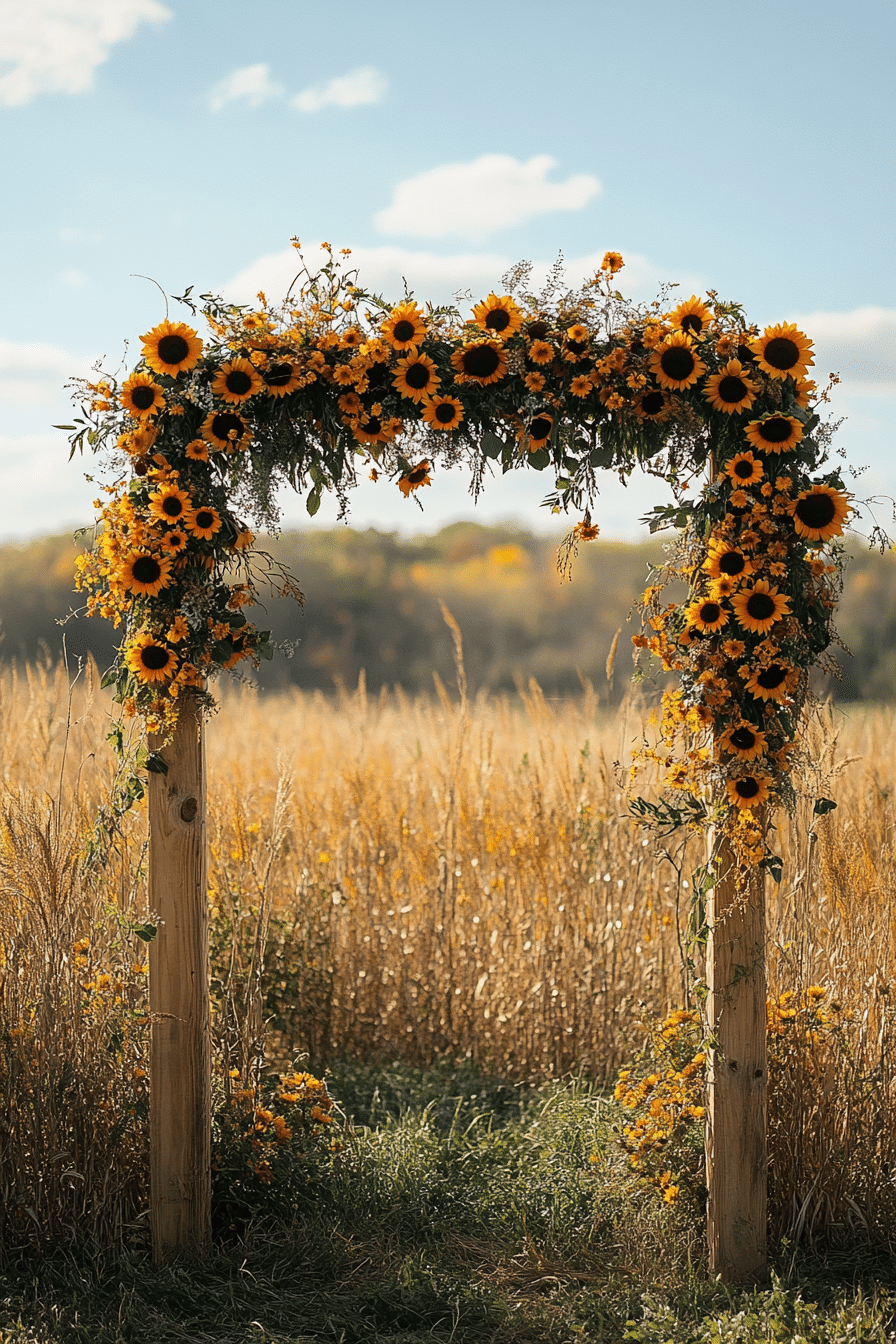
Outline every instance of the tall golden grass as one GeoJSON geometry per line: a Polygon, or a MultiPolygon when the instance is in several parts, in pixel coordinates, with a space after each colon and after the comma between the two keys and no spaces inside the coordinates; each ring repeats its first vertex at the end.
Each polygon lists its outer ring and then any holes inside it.
{"type": "MultiPolygon", "coordinates": [[[[620,779],[642,727],[645,708],[631,701],[612,714],[588,688],[578,700],[548,701],[534,683],[513,697],[468,699],[461,667],[459,690],[411,700],[399,690],[371,699],[363,686],[336,699],[296,692],[260,697],[248,689],[226,695],[209,732],[213,993],[218,1066],[250,1071],[263,1048],[274,1063],[305,1051],[315,1069],[340,1056],[425,1063],[439,1056],[466,1057],[511,1078],[535,1081],[577,1070],[606,1080],[639,1046],[642,1022],[684,1002],[690,990],[685,961],[691,873],[702,857],[696,840],[662,851],[628,816],[620,779]]],[[[91,670],[73,690],[62,668],[5,673],[0,692],[0,1243],[27,1236],[119,1238],[141,1234],[145,1218],[147,1047],[145,946],[133,929],[148,918],[143,879],[145,814],[139,805],[105,843],[101,863],[84,865],[85,844],[114,769],[104,742],[110,707],[91,670]]],[[[864,1228],[877,1236],[896,1223],[896,1126],[893,711],[868,709],[815,729],[820,778],[832,779],[838,810],[825,818],[778,819],[785,880],[769,890],[769,978],[772,997],[822,984],[836,1009],[829,1029],[814,1036],[799,1025],[778,1041],[769,1106],[774,1227],[790,1234],[864,1228]]]]}

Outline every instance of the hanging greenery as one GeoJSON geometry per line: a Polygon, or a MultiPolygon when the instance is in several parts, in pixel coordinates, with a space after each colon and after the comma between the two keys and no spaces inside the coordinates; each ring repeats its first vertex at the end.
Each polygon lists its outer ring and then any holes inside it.
{"type": "Polygon", "coordinates": [[[397,304],[361,289],[356,272],[325,243],[323,265],[314,272],[305,264],[282,305],[237,306],[210,295],[179,297],[209,329],[203,338],[190,324],[166,320],[143,336],[141,358],[121,383],[109,375],[74,387],[83,412],[71,429],[73,452],[86,444],[104,454],[112,475],[93,545],[78,561],[77,583],[88,595],[87,610],[109,617],[124,633],[110,677],[126,715],[142,715],[149,732],[170,733],[185,689],[204,696],[212,674],[272,656],[271,636],[247,617],[266,583],[301,600],[296,582],[256,548],[253,529],[277,526],[276,491],[285,483],[306,494],[310,515],[330,490],[344,513],[360,473],[389,477],[407,497],[432,483],[435,468],[465,464],[475,495],[489,472],[552,467],[556,483],[546,502],[555,512],[583,511],[567,542],[566,557],[599,532],[591,517],[602,469],[627,477],[637,466],[671,484],[676,503],[652,510],[649,527],[678,530],[669,561],[643,595],[644,630],[634,642],[680,678],[678,688],[665,693],[658,739],[640,753],[664,772],[664,802],[634,805],[662,825],[720,820],[743,864],[770,863],[758,808],[787,801],[810,671],[829,645],[842,565],[839,542],[852,505],[838,467],[827,458],[833,429],[820,418],[811,339],[791,323],[750,326],[740,306],[713,293],[672,304],[665,293],[651,305],[630,303],[614,288],[622,257],[608,251],[597,275],[577,291],[567,290],[559,262],[540,295],[530,293],[530,267],[523,263],[504,278],[505,294],[492,293],[467,310],[419,304],[409,293],[397,304]],[[666,581],[684,581],[687,598],[663,603],[666,581]]]}

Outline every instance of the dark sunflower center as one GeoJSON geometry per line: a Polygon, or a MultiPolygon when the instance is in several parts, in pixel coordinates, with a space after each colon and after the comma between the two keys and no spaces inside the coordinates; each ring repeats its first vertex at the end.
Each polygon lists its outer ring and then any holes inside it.
{"type": "Polygon", "coordinates": [[[732,577],[742,573],[745,567],[746,563],[744,556],[740,553],[735,551],[731,551],[724,554],[719,561],[718,567],[721,573],[732,577]]]}
{"type": "Polygon", "coordinates": [[[215,519],[215,515],[209,510],[198,510],[194,515],[194,520],[196,527],[202,530],[208,530],[214,525],[215,519]]]}
{"type": "Polygon", "coordinates": [[[695,359],[693,353],[684,346],[673,346],[663,351],[660,358],[660,366],[667,377],[671,380],[682,381],[690,377],[695,367],[695,359]]]}
{"type": "Polygon", "coordinates": [[[432,377],[431,371],[427,365],[423,363],[418,363],[410,365],[405,374],[405,380],[408,386],[416,390],[421,390],[427,387],[432,377]]]}
{"type": "Polygon", "coordinates": [[[491,330],[498,332],[504,331],[510,323],[511,319],[510,315],[505,309],[493,309],[487,315],[485,321],[485,327],[491,330]]]}
{"type": "Polygon", "coordinates": [[[166,516],[173,519],[181,516],[184,509],[183,501],[178,496],[167,496],[162,503],[162,510],[166,516]]]}
{"type": "Polygon", "coordinates": [[[828,526],[834,519],[836,515],[836,507],[833,498],[827,494],[818,493],[809,495],[798,502],[795,508],[796,515],[805,526],[814,529],[822,529],[828,526]]]}
{"type": "Polygon", "coordinates": [[[539,416],[530,421],[529,432],[531,440],[540,441],[546,439],[550,433],[552,423],[550,419],[544,416],[539,416]]]}
{"type": "Polygon", "coordinates": [[[379,417],[375,416],[369,416],[364,426],[364,432],[374,437],[380,433],[382,428],[382,423],[379,417]]]}
{"type": "Polygon", "coordinates": [[[435,418],[439,423],[447,425],[452,423],[457,418],[457,409],[452,403],[440,403],[435,410],[435,418]]]}
{"type": "Polygon", "coordinates": [[[741,727],[732,732],[730,736],[731,743],[736,749],[744,751],[752,750],[756,742],[756,734],[751,730],[745,727],[741,727]]]}
{"type": "Polygon", "coordinates": [[[186,359],[189,354],[189,345],[187,341],[182,335],[170,334],[161,338],[157,346],[159,359],[164,363],[171,365],[177,365],[186,359]]]}
{"type": "Polygon", "coordinates": [[[546,323],[542,321],[536,321],[527,327],[527,334],[531,340],[544,340],[548,332],[548,327],[546,323]]]}
{"type": "Polygon", "coordinates": [[[268,367],[263,376],[265,382],[268,386],[275,387],[285,386],[290,380],[293,373],[293,369],[291,364],[287,362],[283,362],[274,364],[268,367]]]}
{"type": "Polygon", "coordinates": [[[777,664],[771,664],[769,667],[763,670],[757,675],[756,680],[757,685],[762,689],[767,690],[774,690],[781,686],[785,680],[787,675],[786,669],[777,664]]]}
{"type": "Polygon", "coordinates": [[[789,420],[780,416],[775,416],[760,422],[759,429],[760,437],[766,442],[772,444],[778,444],[786,441],[792,433],[792,426],[789,420]]]}
{"type": "Polygon", "coordinates": [[[162,570],[158,561],[152,557],[147,556],[138,558],[132,565],[132,575],[139,583],[150,585],[156,583],[161,576],[162,570]]]}
{"type": "Polygon", "coordinates": [[[746,398],[748,394],[748,388],[742,379],[733,375],[725,375],[718,384],[718,398],[727,404],[737,404],[746,398]]]}
{"type": "Polygon", "coordinates": [[[737,347],[737,357],[741,364],[756,362],[755,361],[756,356],[749,346],[740,343],[737,347]]]}
{"type": "Polygon", "coordinates": [[[695,313],[685,315],[681,322],[681,329],[687,332],[698,334],[703,328],[703,321],[701,317],[695,313]]]}
{"type": "Polygon", "coordinates": [[[244,432],[244,423],[238,415],[231,413],[224,412],[214,415],[211,425],[211,432],[217,440],[228,440],[232,432],[238,440],[244,432]]]}
{"type": "Polygon", "coordinates": [[[721,614],[721,607],[716,602],[705,602],[700,609],[700,619],[705,624],[713,624],[718,621],[721,614]]]}
{"type": "Polygon", "coordinates": [[[754,777],[747,777],[736,781],[735,789],[739,797],[745,799],[755,798],[761,789],[758,782],[754,777]]]}
{"type": "Polygon", "coordinates": [[[662,410],[664,405],[664,397],[662,392],[654,390],[647,393],[641,398],[641,407],[644,414],[651,416],[659,414],[662,410]]]}
{"type": "Polygon", "coordinates": [[[568,338],[567,341],[567,347],[574,353],[579,354],[585,349],[587,342],[568,338]]]}
{"type": "Polygon", "coordinates": [[[140,410],[147,410],[154,404],[156,397],[155,390],[151,387],[142,385],[133,389],[131,393],[131,399],[134,406],[140,410]]]}
{"type": "Polygon", "coordinates": [[[426,479],[428,468],[424,467],[418,467],[409,474],[408,479],[411,484],[418,485],[422,483],[426,479]]]}
{"type": "Polygon", "coordinates": [[[393,339],[402,343],[406,343],[413,340],[415,333],[415,328],[414,324],[406,319],[401,319],[393,326],[393,339]]]}
{"type": "Polygon", "coordinates": [[[140,659],[146,669],[152,671],[158,671],[167,667],[171,659],[170,651],[164,647],[149,645],[141,650],[140,659]]]}
{"type": "Polygon", "coordinates": [[[765,362],[774,368],[783,371],[787,371],[799,363],[800,353],[799,348],[793,340],[785,337],[776,337],[767,342],[763,351],[765,362]]]}
{"type": "Polygon", "coordinates": [[[225,386],[230,393],[241,396],[245,395],[251,391],[252,385],[252,378],[243,370],[233,370],[227,374],[225,381],[225,386]]]}
{"type": "Polygon", "coordinates": [[[777,604],[771,595],[759,592],[751,594],[746,603],[746,611],[751,618],[758,621],[765,621],[774,615],[777,610],[777,604]]]}
{"type": "Polygon", "coordinates": [[[493,347],[484,345],[470,347],[464,352],[462,361],[464,373],[472,377],[484,378],[492,376],[500,366],[500,355],[493,347]]]}
{"type": "Polygon", "coordinates": [[[755,465],[752,461],[746,460],[741,460],[734,465],[734,473],[740,481],[744,481],[749,480],[754,474],[755,465]]]}

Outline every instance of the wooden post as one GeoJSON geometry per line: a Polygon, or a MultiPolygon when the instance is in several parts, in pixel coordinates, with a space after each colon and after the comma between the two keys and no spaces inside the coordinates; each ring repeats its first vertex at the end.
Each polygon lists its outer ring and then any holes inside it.
{"type": "Polygon", "coordinates": [[[767,1058],[764,871],[738,869],[728,844],[723,841],[717,856],[716,883],[708,896],[707,1011],[709,1038],[706,1156],[708,1194],[707,1225],[710,1273],[728,1283],[759,1282],[767,1273],[767,1058]]]}
{"type": "Polygon", "coordinates": [[[194,695],[183,696],[173,742],[162,751],[169,773],[149,776],[149,903],[159,921],[158,934],[150,945],[151,1068],[150,1079],[151,1219],[154,1262],[201,1253],[211,1242],[211,1085],[206,826],[206,771],[202,713],[194,695]]]}

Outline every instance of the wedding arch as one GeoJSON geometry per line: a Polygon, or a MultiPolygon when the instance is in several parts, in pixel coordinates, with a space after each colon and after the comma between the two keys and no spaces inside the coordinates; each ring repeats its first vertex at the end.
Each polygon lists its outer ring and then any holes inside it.
{"type": "Polygon", "coordinates": [[[285,482],[303,493],[312,516],[330,491],[344,514],[360,474],[388,478],[407,496],[430,484],[439,467],[464,466],[476,494],[490,471],[551,470],[553,511],[581,513],[566,542],[566,556],[599,533],[592,518],[601,470],[629,476],[637,467],[670,484],[675,502],[652,510],[649,527],[674,529],[667,562],[642,598],[643,627],[633,643],[678,680],[665,692],[658,740],[642,753],[662,775],[660,801],[633,800],[633,808],[659,825],[707,828],[711,847],[703,884],[708,942],[703,992],[709,1048],[707,1123],[708,1221],[711,1272],[732,1281],[755,1278],[765,1270],[766,1019],[763,887],[767,873],[780,881],[780,861],[767,844],[769,810],[793,802],[810,671],[829,647],[841,576],[840,536],[852,506],[838,466],[827,459],[833,429],[819,415],[828,394],[811,380],[812,341],[792,323],[752,326],[740,306],[717,295],[632,304],[616,288],[622,257],[608,251],[596,276],[569,290],[558,263],[540,294],[531,293],[527,263],[504,276],[502,288],[466,309],[420,303],[409,293],[397,304],[363,289],[347,258],[325,244],[319,268],[304,263],[283,303],[240,306],[189,290],[177,300],[190,308],[191,322],[165,320],[143,335],[141,357],[124,379],[103,375],[74,385],[82,413],[70,427],[73,452],[86,446],[103,455],[109,476],[93,540],[76,564],[88,611],[111,619],[123,636],[106,681],[126,718],[142,719],[147,739],[135,764],[149,770],[150,904],[160,923],[150,948],[152,1221],[155,1258],[205,1246],[210,1236],[210,1099],[203,721],[214,675],[273,656],[272,634],[254,623],[253,606],[265,586],[302,600],[296,581],[256,545],[255,530],[276,526],[275,490],[285,482]],[[685,601],[663,600],[671,578],[687,585],[685,601]],[[201,310],[208,334],[191,325],[201,310]]]}

